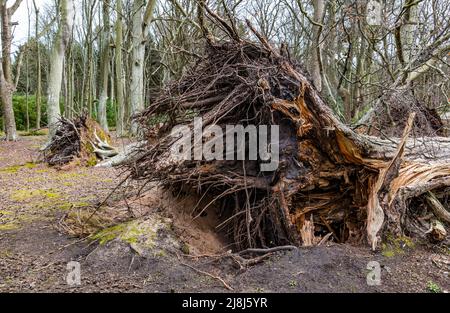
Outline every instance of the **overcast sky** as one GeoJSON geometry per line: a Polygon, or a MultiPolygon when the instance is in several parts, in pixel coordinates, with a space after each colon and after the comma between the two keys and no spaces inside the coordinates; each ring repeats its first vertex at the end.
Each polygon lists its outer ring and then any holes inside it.
{"type": "MultiPolygon", "coordinates": [[[[17,50],[18,46],[26,41],[27,37],[28,29],[28,17],[27,2],[31,13],[31,36],[35,35],[34,34],[34,23],[35,17],[33,4],[33,0],[23,0],[20,6],[12,18],[12,22],[18,22],[19,24],[13,28],[13,42],[12,47],[13,51],[17,50]]],[[[42,9],[46,4],[51,4],[53,0],[35,0],[38,7],[42,9]]],[[[12,0],[7,0],[8,6],[10,6],[15,2],[12,0]]]]}

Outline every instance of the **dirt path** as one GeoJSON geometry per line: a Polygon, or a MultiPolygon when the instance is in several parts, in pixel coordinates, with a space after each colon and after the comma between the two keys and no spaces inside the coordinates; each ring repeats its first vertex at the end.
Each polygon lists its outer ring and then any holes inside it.
{"type": "Polygon", "coordinates": [[[444,247],[433,251],[419,244],[408,241],[395,240],[378,253],[373,253],[365,247],[354,247],[338,245],[278,253],[263,263],[243,271],[237,270],[229,259],[216,261],[204,260],[193,261],[183,258],[183,265],[175,254],[169,251],[150,256],[141,256],[130,243],[113,240],[104,244],[79,240],[59,230],[58,223],[65,214],[102,200],[119,182],[115,169],[75,168],[59,171],[35,162],[38,149],[45,137],[24,137],[18,142],[12,143],[0,142],[0,292],[25,292],[46,291],[69,292],[109,291],[122,292],[228,292],[220,281],[192,269],[185,264],[220,277],[237,292],[406,292],[410,291],[425,292],[449,290],[449,249],[444,247]],[[81,286],[73,287],[66,283],[68,261],[81,262],[81,286]],[[369,261],[378,261],[381,267],[381,286],[369,286],[366,281],[369,261]]]}

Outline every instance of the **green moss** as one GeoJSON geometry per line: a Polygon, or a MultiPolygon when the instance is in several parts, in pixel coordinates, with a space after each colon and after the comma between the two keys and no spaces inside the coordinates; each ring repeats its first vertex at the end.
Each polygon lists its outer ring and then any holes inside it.
{"type": "Polygon", "coordinates": [[[94,240],[98,240],[101,245],[105,244],[120,236],[121,233],[125,230],[126,224],[120,224],[105,229],[99,232],[92,237],[94,240]]]}
{"type": "Polygon", "coordinates": [[[93,240],[98,240],[100,244],[105,244],[117,238],[127,243],[134,244],[138,243],[147,248],[154,248],[154,241],[156,238],[156,233],[159,226],[159,221],[155,221],[155,223],[144,223],[137,221],[132,221],[113,226],[102,230],[93,236],[93,240]]]}
{"type": "Polygon", "coordinates": [[[16,201],[26,201],[37,197],[41,198],[56,199],[61,197],[62,196],[58,193],[53,191],[54,190],[34,189],[36,190],[18,190],[14,191],[11,195],[11,200],[16,201]]]}
{"type": "Polygon", "coordinates": [[[85,177],[88,175],[84,173],[60,173],[59,175],[58,173],[58,178],[62,180],[72,179],[77,178],[85,177]]]}
{"type": "Polygon", "coordinates": [[[387,245],[383,244],[382,249],[382,255],[389,258],[393,257],[397,254],[396,253],[394,250],[390,249],[389,249],[387,245]]]}
{"type": "Polygon", "coordinates": [[[18,226],[14,221],[14,219],[13,212],[8,211],[4,210],[0,210],[0,231],[3,231],[16,229],[19,227],[18,226]]]}
{"type": "Polygon", "coordinates": [[[18,225],[14,223],[6,223],[4,224],[0,224],[0,231],[5,231],[14,230],[19,228],[19,225],[18,225]]]}
{"type": "Polygon", "coordinates": [[[415,247],[414,243],[411,239],[411,238],[404,236],[396,237],[396,238],[390,235],[389,234],[386,238],[386,242],[382,244],[382,255],[386,257],[393,257],[397,255],[401,255],[405,253],[408,249],[411,249],[415,247]]]}
{"type": "Polygon", "coordinates": [[[32,162],[28,162],[24,164],[24,167],[30,169],[32,169],[36,167],[37,165],[37,164],[32,162]]]}
{"type": "Polygon", "coordinates": [[[181,250],[184,254],[189,255],[190,253],[190,248],[188,244],[184,243],[181,246],[181,250]]]}
{"type": "Polygon", "coordinates": [[[76,208],[81,208],[89,206],[90,204],[86,202],[60,202],[55,204],[55,208],[57,209],[64,210],[68,210],[76,208]]]}
{"type": "Polygon", "coordinates": [[[88,167],[92,167],[96,165],[97,163],[97,158],[95,154],[92,154],[87,161],[86,164],[88,167]]]}
{"type": "Polygon", "coordinates": [[[4,251],[0,251],[0,258],[9,258],[13,256],[13,252],[10,250],[2,250],[4,251]]]}
{"type": "Polygon", "coordinates": [[[11,166],[4,168],[0,169],[0,172],[5,173],[11,173],[9,174],[17,173],[20,169],[24,168],[31,169],[35,168],[37,166],[35,163],[31,162],[27,162],[27,163],[21,165],[17,165],[11,166]]]}
{"type": "Polygon", "coordinates": [[[43,181],[47,179],[46,178],[41,176],[36,176],[32,177],[25,179],[25,182],[30,183],[38,183],[43,181]]]}
{"type": "Polygon", "coordinates": [[[122,233],[121,238],[122,240],[128,243],[138,243],[138,240],[141,235],[144,235],[144,232],[135,225],[131,225],[122,233]]]}
{"type": "Polygon", "coordinates": [[[0,172],[3,173],[8,173],[10,174],[17,173],[21,167],[20,165],[15,165],[17,166],[11,166],[4,168],[0,169],[0,172]]]}

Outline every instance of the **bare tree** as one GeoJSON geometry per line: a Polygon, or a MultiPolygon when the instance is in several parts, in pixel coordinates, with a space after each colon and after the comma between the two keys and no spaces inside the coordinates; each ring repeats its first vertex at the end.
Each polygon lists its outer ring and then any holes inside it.
{"type": "MultiPolygon", "coordinates": [[[[131,33],[132,39],[131,64],[130,93],[131,115],[138,113],[144,109],[144,70],[145,48],[146,37],[148,36],[148,28],[153,18],[153,12],[156,5],[156,0],[150,0],[145,8],[145,0],[138,0],[133,2],[132,13],[132,26],[131,33]]],[[[135,135],[138,133],[137,124],[133,122],[131,126],[131,133],[135,135]]]]}
{"type": "Polygon", "coordinates": [[[100,67],[100,89],[99,96],[98,113],[98,117],[100,124],[104,130],[108,131],[107,112],[106,106],[108,97],[108,88],[110,69],[110,19],[109,14],[110,0],[104,0],[102,9],[103,15],[103,30],[100,37],[101,39],[101,48],[100,55],[101,53],[100,67]]]}
{"type": "Polygon", "coordinates": [[[15,120],[12,101],[12,95],[15,89],[12,72],[11,59],[11,50],[12,36],[11,27],[12,25],[11,18],[21,4],[22,0],[16,0],[12,6],[8,8],[6,0],[0,0],[0,11],[2,23],[1,28],[2,32],[1,36],[2,42],[2,65],[0,68],[0,80],[1,100],[3,111],[3,115],[5,124],[6,140],[11,141],[15,141],[17,137],[16,125],[15,120]]]}
{"type": "Polygon", "coordinates": [[[115,84],[116,90],[117,112],[117,120],[116,127],[117,135],[121,137],[125,134],[124,116],[125,112],[124,89],[125,84],[125,80],[123,68],[123,56],[122,52],[123,46],[123,25],[122,16],[123,12],[122,5],[122,0],[116,0],[116,13],[117,13],[115,29],[115,84]]]}
{"type": "Polygon", "coordinates": [[[73,4],[72,0],[60,0],[57,14],[59,15],[59,27],[54,42],[51,55],[48,87],[47,104],[48,106],[47,111],[49,130],[49,137],[52,138],[56,130],[56,125],[61,114],[60,109],[60,97],[62,82],[63,68],[67,41],[69,38],[72,25],[72,20],[69,15],[69,10],[73,10],[73,4]]]}

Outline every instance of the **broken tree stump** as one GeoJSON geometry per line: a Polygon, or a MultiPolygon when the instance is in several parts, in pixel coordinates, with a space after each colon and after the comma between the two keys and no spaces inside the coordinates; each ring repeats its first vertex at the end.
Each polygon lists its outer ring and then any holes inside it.
{"type": "Polygon", "coordinates": [[[101,127],[97,122],[85,115],[81,115],[73,119],[69,119],[62,117],[59,120],[55,134],[42,151],[42,160],[52,166],[61,166],[66,165],[72,162],[78,162],[82,165],[93,166],[97,164],[98,160],[103,160],[114,156],[118,154],[117,149],[110,145],[111,138],[101,127]]]}
{"type": "MultiPolygon", "coordinates": [[[[338,242],[360,243],[367,241],[374,250],[385,232],[395,235],[415,233],[409,224],[420,214],[409,204],[417,200],[422,201],[429,191],[441,191],[450,186],[450,138],[438,137],[409,138],[414,119],[411,115],[401,138],[382,139],[357,133],[338,120],[300,65],[276,49],[247,22],[259,43],[243,39],[234,31],[232,26],[224,27],[224,21],[211,14],[211,19],[223,28],[229,37],[229,42],[217,43],[207,39],[206,56],[192,67],[183,77],[168,86],[137,119],[149,139],[155,131],[149,127],[149,121],[165,113],[168,117],[159,130],[158,136],[140,145],[131,153],[129,162],[125,164],[132,178],[146,182],[156,182],[178,193],[196,193],[218,206],[228,235],[233,241],[237,249],[283,245],[309,245],[322,242],[329,238],[338,242]],[[264,160],[180,160],[171,156],[171,147],[180,140],[167,132],[174,126],[182,124],[194,131],[194,116],[203,119],[203,130],[215,125],[224,130],[228,124],[248,126],[275,125],[279,127],[279,166],[274,171],[261,171],[264,160]]],[[[192,216],[198,216],[207,208],[196,206],[192,216]]],[[[250,140],[244,138],[247,148],[250,140]]]]}

